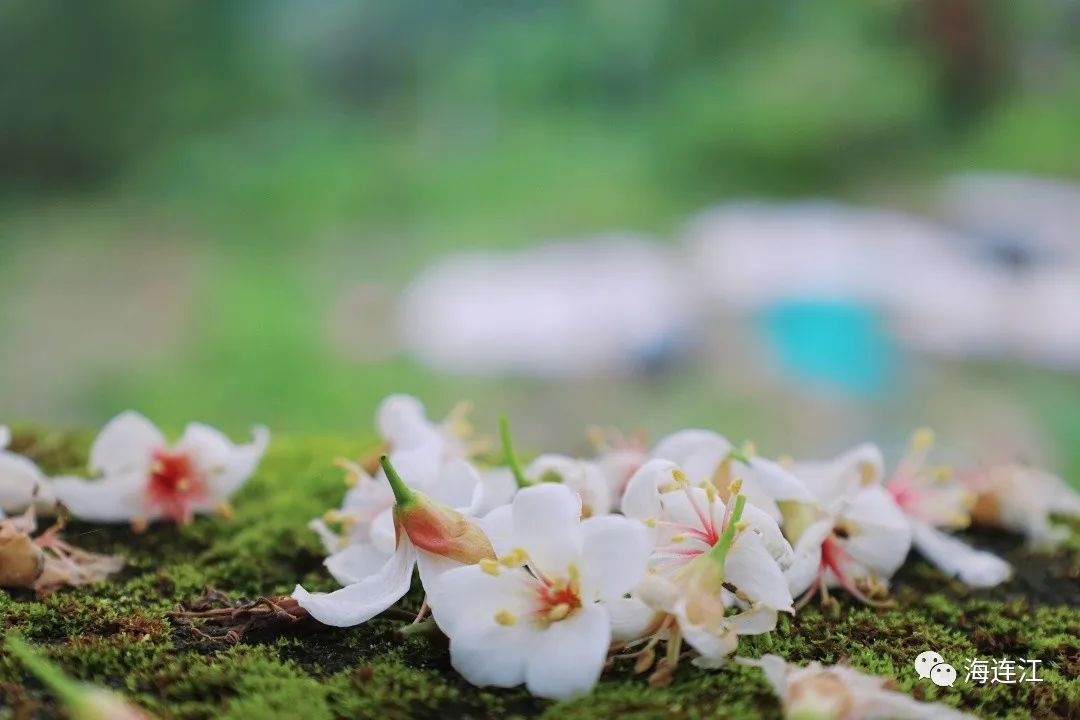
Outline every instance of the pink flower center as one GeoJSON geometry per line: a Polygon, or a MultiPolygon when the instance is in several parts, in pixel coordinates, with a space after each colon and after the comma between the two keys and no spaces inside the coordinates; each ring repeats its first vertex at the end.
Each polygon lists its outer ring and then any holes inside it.
{"type": "Polygon", "coordinates": [[[164,516],[176,522],[188,522],[192,516],[194,503],[207,495],[207,487],[196,471],[189,456],[185,453],[156,450],[153,455],[153,462],[147,488],[147,494],[152,505],[161,509],[164,516]]]}
{"type": "Polygon", "coordinates": [[[575,580],[553,582],[541,579],[537,592],[538,606],[535,612],[536,619],[542,623],[556,622],[564,619],[582,607],[578,584],[575,580]]]}

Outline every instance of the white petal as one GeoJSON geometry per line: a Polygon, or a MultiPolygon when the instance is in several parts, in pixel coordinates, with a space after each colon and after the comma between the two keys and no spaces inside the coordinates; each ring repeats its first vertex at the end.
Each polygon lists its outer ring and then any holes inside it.
{"type": "Polygon", "coordinates": [[[929,561],[948,575],[957,577],[968,586],[982,588],[995,586],[1011,577],[1012,569],[1008,563],[992,553],[975,549],[958,539],[950,536],[925,523],[913,521],[912,526],[914,546],[929,561]]]}
{"type": "Polygon", "coordinates": [[[475,488],[468,514],[474,517],[481,517],[500,507],[508,505],[512,500],[518,490],[518,486],[511,470],[507,467],[500,467],[481,472],[480,481],[475,488]]]}
{"type": "Polygon", "coordinates": [[[10,444],[11,438],[11,434],[9,428],[6,426],[0,425],[0,449],[4,449],[10,444]]]}
{"type": "Polygon", "coordinates": [[[476,565],[460,567],[441,576],[429,599],[434,617],[439,626],[450,638],[451,664],[471,683],[481,686],[513,687],[524,681],[527,659],[534,650],[538,627],[528,620],[530,602],[536,591],[536,582],[522,569],[505,570],[496,575],[490,575],[476,565]],[[507,625],[496,622],[496,615],[501,612],[507,613],[517,621],[507,625]]]}
{"type": "Polygon", "coordinates": [[[393,553],[397,543],[397,535],[393,518],[393,510],[392,505],[379,513],[371,523],[369,534],[370,541],[379,550],[387,554],[393,553]]]}
{"type": "Polygon", "coordinates": [[[378,573],[385,565],[390,558],[388,554],[379,550],[369,543],[359,543],[350,545],[326,558],[324,564],[333,577],[343,586],[355,584],[367,577],[378,573]]]}
{"type": "Polygon", "coordinates": [[[472,502],[475,492],[481,481],[479,473],[471,464],[463,460],[458,459],[443,463],[438,473],[438,478],[430,487],[428,491],[432,498],[453,508],[468,509],[472,502]]]}
{"type": "Polygon", "coordinates": [[[758,485],[773,501],[789,501],[812,502],[815,498],[806,485],[791,472],[775,462],[763,458],[755,457],[750,459],[749,471],[758,485]]]}
{"type": "Polygon", "coordinates": [[[812,524],[802,532],[793,549],[794,559],[791,565],[785,572],[789,588],[793,597],[798,597],[808,590],[818,576],[821,566],[822,543],[831,531],[833,523],[832,519],[824,519],[812,524]]]}
{"type": "Polygon", "coordinates": [[[74,517],[91,522],[116,523],[129,522],[138,518],[151,520],[156,518],[156,514],[152,512],[145,502],[145,480],[134,475],[129,474],[98,480],[88,480],[71,477],[54,478],[53,489],[57,498],[70,512],[74,517]]]}
{"type": "Polygon", "coordinates": [[[0,449],[0,508],[11,513],[21,512],[31,506],[48,505],[53,495],[49,481],[35,464],[28,458],[0,449]]]}
{"type": "Polygon", "coordinates": [[[90,450],[89,465],[91,472],[108,476],[129,473],[146,475],[152,462],[153,451],[164,449],[166,445],[166,440],[157,427],[139,413],[128,411],[115,417],[106,424],[95,440],[90,450]]]}
{"type": "Polygon", "coordinates": [[[587,519],[581,523],[580,530],[582,539],[580,568],[583,588],[589,598],[609,599],[619,597],[633,588],[643,578],[650,548],[648,537],[642,524],[630,518],[608,515],[587,519]]]}
{"type": "Polygon", "coordinates": [[[642,600],[635,596],[618,598],[604,602],[610,618],[613,640],[628,643],[641,639],[653,629],[661,615],[642,600]]]}
{"type": "Polygon", "coordinates": [[[404,596],[410,588],[416,552],[407,537],[402,537],[399,547],[378,572],[365,578],[361,581],[331,593],[309,593],[298,584],[292,595],[301,606],[310,613],[312,617],[323,624],[338,627],[348,627],[363,623],[387,609],[404,596]]]}
{"type": "MultiPolygon", "coordinates": [[[[389,458],[393,466],[401,478],[408,486],[425,492],[432,493],[437,485],[442,470],[443,462],[441,446],[434,443],[427,443],[395,451],[390,454],[389,458]]],[[[380,469],[376,476],[378,482],[386,483],[385,473],[380,469]]]]}
{"type": "Polygon", "coordinates": [[[779,566],[781,570],[786,570],[794,560],[793,549],[781,531],[775,519],[755,506],[749,503],[745,505],[742,518],[752,530],[757,532],[769,553],[779,566]]]}
{"type": "Polygon", "coordinates": [[[483,517],[477,519],[477,523],[488,538],[496,555],[501,556],[510,552],[514,546],[513,519],[513,511],[511,505],[504,505],[493,510],[483,517]]]}
{"type": "Polygon", "coordinates": [[[850,571],[856,577],[870,570],[884,580],[891,577],[906,559],[911,543],[911,529],[910,522],[886,490],[879,486],[871,486],[860,489],[842,519],[848,524],[850,536],[841,543],[857,567],[850,571]]]}
{"type": "Polygon", "coordinates": [[[771,632],[775,629],[778,614],[777,609],[764,605],[755,605],[744,611],[726,618],[728,624],[738,635],[753,635],[771,632]]]}
{"type": "Polygon", "coordinates": [[[462,567],[462,562],[417,548],[417,567],[422,585],[428,594],[436,592],[442,577],[450,571],[462,567]]]}
{"type": "Polygon", "coordinates": [[[188,454],[198,472],[212,482],[212,478],[222,473],[229,462],[233,451],[233,444],[229,438],[217,429],[202,423],[192,422],[187,425],[182,436],[175,446],[175,451],[188,454]]]}
{"type": "MultiPolygon", "coordinates": [[[[651,453],[652,458],[666,459],[681,465],[689,457],[699,452],[703,447],[719,453],[721,457],[731,451],[732,445],[726,438],[712,431],[697,429],[688,429],[675,432],[663,438],[656,444],[651,453]]],[[[695,478],[701,480],[707,478],[695,478]]]]}
{"type": "Polygon", "coordinates": [[[641,466],[630,479],[622,497],[621,510],[624,515],[643,521],[650,518],[659,519],[661,512],[660,486],[673,482],[673,472],[678,467],[674,462],[663,459],[653,459],[641,466]]]}
{"type": "Polygon", "coordinates": [[[541,483],[520,490],[515,497],[512,507],[515,546],[524,549],[533,564],[546,574],[556,577],[563,577],[567,569],[577,558],[580,550],[579,520],[580,516],[580,498],[564,485],[552,483],[541,483]]]}
{"type": "Polygon", "coordinates": [[[453,639],[459,635],[484,632],[496,623],[495,616],[502,609],[520,618],[522,623],[533,608],[532,604],[539,585],[523,568],[503,569],[495,575],[489,574],[477,565],[466,565],[449,571],[441,576],[438,584],[429,595],[429,600],[435,620],[444,633],[453,639]]]}
{"type": "Polygon", "coordinates": [[[526,670],[526,684],[529,691],[539,697],[561,700],[586,694],[594,687],[600,676],[611,641],[610,621],[605,610],[598,605],[586,605],[564,620],[553,623],[537,637],[526,670]]]}
{"type": "Polygon", "coordinates": [[[691,623],[687,618],[680,602],[676,609],[676,613],[683,636],[687,643],[699,653],[708,661],[713,661],[708,666],[714,666],[736,651],[738,644],[738,635],[734,630],[725,624],[714,632],[709,628],[691,623]]]}
{"type": "Polygon", "coordinates": [[[793,612],[792,597],[785,576],[762,542],[760,537],[751,529],[738,533],[728,553],[724,567],[724,576],[726,581],[734,585],[754,602],[782,611],[793,612]]]}
{"type": "Polygon", "coordinates": [[[344,541],[342,537],[331,529],[322,518],[316,518],[309,522],[308,526],[319,538],[323,545],[324,549],[328,554],[333,554],[341,550],[344,541]]]}
{"type": "Polygon", "coordinates": [[[394,451],[406,450],[435,441],[441,442],[441,434],[427,418],[424,406],[416,397],[399,394],[389,396],[383,400],[376,412],[376,426],[381,437],[389,443],[394,451]]]}
{"type": "Polygon", "coordinates": [[[740,657],[736,660],[741,664],[761,668],[774,692],[778,697],[782,698],[786,695],[787,681],[791,666],[781,657],[774,654],[767,654],[758,659],[740,657]]]}
{"type": "Polygon", "coordinates": [[[270,433],[268,429],[262,426],[256,426],[252,431],[253,441],[247,444],[234,446],[230,457],[227,462],[225,469],[214,481],[215,495],[220,499],[227,499],[233,496],[247,481],[255,472],[270,443],[270,433]]]}

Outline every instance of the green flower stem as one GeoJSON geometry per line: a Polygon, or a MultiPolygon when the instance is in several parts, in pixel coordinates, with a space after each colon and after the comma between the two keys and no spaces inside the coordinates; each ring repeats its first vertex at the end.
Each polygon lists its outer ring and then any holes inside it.
{"type": "Polygon", "coordinates": [[[725,527],[721,536],[716,544],[708,551],[710,555],[722,568],[725,562],[736,532],[737,526],[741,519],[744,509],[746,501],[745,495],[739,494],[734,499],[735,504],[726,527],[725,527]]]}
{"type": "Polygon", "coordinates": [[[39,681],[61,698],[69,705],[78,707],[85,702],[85,692],[79,683],[66,676],[63,672],[32,649],[17,635],[9,634],[5,643],[6,649],[21,661],[39,681]]]}
{"type": "Polygon", "coordinates": [[[382,455],[379,460],[394,494],[396,505],[403,508],[413,505],[417,502],[416,494],[407,486],[395,469],[386,455],[382,455]]]}
{"type": "Polygon", "coordinates": [[[530,484],[526,478],[516,453],[514,449],[510,433],[509,422],[506,416],[500,418],[499,424],[502,447],[505,459],[513,475],[518,488],[524,488],[530,484]]]}

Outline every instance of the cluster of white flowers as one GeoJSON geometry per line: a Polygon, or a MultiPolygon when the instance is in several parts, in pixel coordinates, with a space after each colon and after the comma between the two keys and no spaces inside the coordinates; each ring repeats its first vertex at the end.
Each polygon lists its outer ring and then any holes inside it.
{"type": "MultiPolygon", "coordinates": [[[[1000,557],[970,547],[945,531],[967,526],[977,505],[988,502],[961,475],[925,462],[934,440],[930,431],[917,431],[906,456],[889,476],[878,447],[864,444],[828,462],[771,461],[758,456],[751,446],[737,447],[715,431],[692,429],[675,432],[648,449],[642,443],[599,440],[597,455],[584,459],[544,453],[524,467],[516,455],[505,421],[502,426],[503,465],[484,465],[459,412],[443,423],[431,422],[416,398],[392,395],[375,414],[382,437],[379,462],[344,463],[352,486],[340,508],[311,523],[327,547],[327,568],[344,587],[332,593],[312,593],[297,585],[292,597],[320,623],[343,627],[363,623],[389,608],[409,591],[416,566],[426,597],[418,621],[430,607],[435,625],[449,637],[452,665],[474,685],[508,687],[523,684],[538,697],[565,698],[585,693],[595,685],[611,653],[630,658],[655,683],[667,682],[688,645],[698,666],[720,667],[738,651],[739,636],[772,632],[780,613],[793,614],[816,594],[831,604],[830,588],[841,588],[860,603],[888,604],[888,583],[914,547],[933,564],[971,586],[988,588],[1009,578],[1012,569],[1000,557]]],[[[839,672],[828,677],[844,679],[858,674],[839,672]]]]}
{"type": "MultiPolygon", "coordinates": [[[[560,699],[586,693],[594,686],[612,655],[628,659],[655,684],[667,683],[686,649],[700,667],[720,667],[737,654],[740,636],[773,632],[780,613],[794,614],[815,596],[835,605],[830,589],[840,588],[860,603],[887,605],[889,582],[913,547],[943,571],[974,587],[994,587],[1012,574],[1008,563],[947,533],[974,521],[1025,533],[1034,542],[1052,542],[1061,536],[1048,522],[1050,513],[1080,514],[1080,496],[1050,474],[1012,467],[963,474],[925,463],[934,439],[927,429],[916,432],[907,453],[890,475],[877,446],[864,444],[827,461],[768,460],[710,430],[680,429],[649,448],[641,439],[594,431],[595,455],[586,459],[543,453],[525,466],[518,460],[506,421],[500,426],[502,464],[482,463],[492,449],[474,437],[462,405],[440,424],[429,420],[420,400],[396,394],[383,401],[375,416],[382,443],[367,460],[341,461],[351,486],[341,507],[310,523],[326,547],[326,568],[343,587],[332,593],[312,593],[297,585],[292,599],[315,620],[337,628],[361,624],[388,609],[409,592],[416,568],[426,597],[417,622],[430,610],[433,622],[449,639],[452,664],[471,684],[526,688],[537,696],[560,699]]],[[[119,568],[117,559],[85,553],[63,542],[51,531],[31,542],[34,514],[64,511],[84,521],[130,523],[138,531],[156,519],[183,523],[204,512],[228,513],[228,500],[254,472],[269,442],[269,431],[256,427],[251,444],[235,445],[217,430],[193,422],[173,445],[144,417],[129,411],[107,423],[89,452],[92,478],[48,477],[30,460],[7,450],[11,434],[0,426],[0,511],[26,513],[0,523],[0,551],[9,554],[11,574],[54,587],[97,581],[119,568]]],[[[909,698],[885,691],[881,681],[845,668],[790,668],[778,657],[758,660],[787,706],[822,696],[821,716],[864,704],[929,712],[909,698]]]]}

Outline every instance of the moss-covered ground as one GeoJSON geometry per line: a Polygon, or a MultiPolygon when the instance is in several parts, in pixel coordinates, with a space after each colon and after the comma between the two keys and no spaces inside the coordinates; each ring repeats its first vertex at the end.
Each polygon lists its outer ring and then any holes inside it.
{"type": "MultiPolygon", "coordinates": [[[[313,631],[305,626],[251,632],[238,643],[201,638],[165,615],[179,603],[192,603],[208,585],[235,598],[287,594],[298,580],[313,589],[333,589],[334,583],[322,568],[320,548],[306,521],[339,504],[344,488],[332,458],[363,452],[365,444],[333,438],[276,439],[257,475],[236,499],[234,520],[201,519],[183,529],[161,524],[138,536],[128,529],[70,525],[66,535],[88,549],[125,554],[129,565],[115,581],[82,590],[65,590],[40,600],[29,593],[0,591],[0,620],[5,630],[17,630],[75,677],[115,687],[163,718],[444,718],[448,717],[647,718],[779,717],[779,707],[758,670],[737,666],[706,672],[683,662],[669,687],[651,688],[625,661],[614,664],[592,695],[560,704],[536,700],[522,690],[480,690],[467,684],[451,670],[445,641],[434,634],[400,634],[402,611],[353,629],[313,631]]],[[[1080,717],[1080,544],[1076,526],[1070,543],[1053,555],[1029,553],[1018,538],[982,532],[974,539],[1003,553],[1019,568],[1015,580],[993,591],[969,592],[914,558],[895,581],[896,609],[878,610],[852,605],[842,596],[838,611],[825,613],[813,605],[769,635],[743,642],[742,655],[776,653],[795,661],[849,662],[856,667],[896,678],[898,688],[923,699],[942,701],[985,717],[1080,717]],[[964,681],[963,663],[975,658],[1040,658],[1040,683],[980,685],[964,681]],[[933,648],[958,667],[961,678],[952,689],[919,680],[911,668],[915,656],[933,648]]],[[[59,714],[54,701],[14,660],[0,653],[0,718],[45,718],[59,714]]],[[[84,466],[88,435],[18,433],[15,445],[53,472],[76,470],[84,466]]],[[[399,607],[413,613],[421,600],[415,588],[399,607]]]]}

